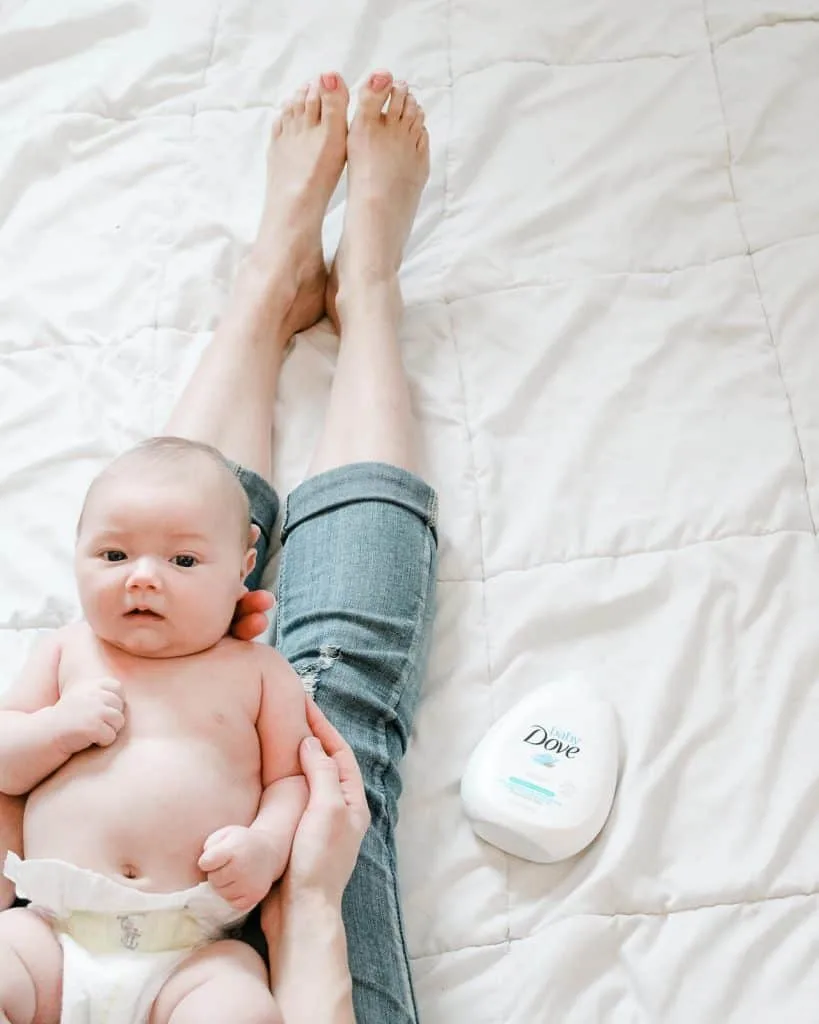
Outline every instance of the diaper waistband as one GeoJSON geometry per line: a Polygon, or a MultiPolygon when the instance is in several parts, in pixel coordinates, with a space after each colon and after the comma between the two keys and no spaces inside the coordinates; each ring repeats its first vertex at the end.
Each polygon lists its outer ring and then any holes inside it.
{"type": "Polygon", "coordinates": [[[55,930],[69,936],[81,946],[93,953],[112,953],[126,951],[145,953],[160,953],[192,949],[213,937],[185,910],[157,910],[148,912],[112,915],[92,912],[75,911],[66,919],[54,921],[55,930]]]}
{"type": "Polygon", "coordinates": [[[132,888],[104,875],[55,859],[22,860],[13,853],[8,853],[4,868],[5,875],[15,884],[18,896],[31,901],[32,907],[43,912],[56,923],[57,927],[88,947],[140,948],[145,950],[187,948],[209,938],[214,938],[247,916],[226,901],[206,882],[186,890],[169,893],[154,893],[132,888]]]}

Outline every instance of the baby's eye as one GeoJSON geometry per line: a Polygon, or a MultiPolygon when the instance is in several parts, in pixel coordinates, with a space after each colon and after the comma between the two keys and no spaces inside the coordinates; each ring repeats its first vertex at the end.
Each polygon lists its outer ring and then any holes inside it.
{"type": "Polygon", "coordinates": [[[126,560],[127,556],[123,551],[114,549],[104,551],[100,554],[103,560],[109,562],[116,562],[126,560]]]}
{"type": "Polygon", "coordinates": [[[172,557],[171,561],[172,563],[184,568],[190,568],[194,567],[198,564],[198,560],[194,556],[187,554],[181,554],[172,557]]]}

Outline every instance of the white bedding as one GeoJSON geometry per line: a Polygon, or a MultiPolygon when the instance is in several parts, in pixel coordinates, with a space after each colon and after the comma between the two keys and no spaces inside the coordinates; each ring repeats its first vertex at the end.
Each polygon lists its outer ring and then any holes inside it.
{"type": "MultiPolygon", "coordinates": [[[[431,479],[442,495],[439,613],[429,674],[407,765],[399,847],[408,939],[424,1024],[711,1024],[819,1020],[819,552],[819,0],[326,0],[320,4],[250,0],[1,2],[0,17],[0,653],[4,681],[18,668],[34,635],[76,615],[70,555],[75,518],[88,478],[122,448],[157,430],[213,327],[260,210],[266,137],[275,105],[318,69],[336,67],[353,83],[381,64],[410,79],[428,111],[434,166],[405,264],[405,348],[431,479]],[[458,781],[470,751],[494,719],[532,686],[570,673],[586,676],[617,707],[625,750],[615,809],[599,841],[574,861],[544,868],[506,857],[475,839],[459,808],[458,781]]],[[[283,371],[276,481],[283,491],[300,480],[319,427],[336,352],[333,336],[321,325],[298,342],[283,371]]],[[[328,251],[339,235],[343,188],[327,224],[328,251]]]]}

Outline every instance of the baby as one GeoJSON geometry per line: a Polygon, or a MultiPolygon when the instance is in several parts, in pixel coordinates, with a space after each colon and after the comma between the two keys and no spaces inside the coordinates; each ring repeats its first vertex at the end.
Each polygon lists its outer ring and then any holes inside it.
{"type": "MultiPolygon", "coordinates": [[[[144,1021],[163,982],[194,948],[217,939],[265,896],[286,867],[295,830],[307,803],[307,785],[299,767],[298,744],[309,734],[302,683],[288,663],[269,646],[235,640],[227,635],[237,601],[246,591],[244,580],[254,566],[258,527],[251,525],[244,490],[218,451],[176,438],[156,438],[121,456],[91,484],[77,529],[75,571],[85,621],[54,632],[38,646],[15,686],[0,699],[0,793],[28,794],[24,822],[24,861],[9,853],[5,871],[33,912],[47,916],[63,952],[63,1022],[99,1020],[116,992],[116,1014],[104,1019],[129,1024],[144,1021]]],[[[17,954],[0,945],[0,990],[17,954]]]]}

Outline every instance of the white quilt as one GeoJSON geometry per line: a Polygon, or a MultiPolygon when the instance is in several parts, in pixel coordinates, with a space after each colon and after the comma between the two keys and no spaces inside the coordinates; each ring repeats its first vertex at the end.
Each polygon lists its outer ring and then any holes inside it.
{"type": "MultiPolygon", "coordinates": [[[[160,428],[213,327],[260,211],[266,138],[274,107],[315,71],[337,67],[353,84],[378,65],[409,79],[427,109],[434,164],[405,266],[405,350],[432,483],[440,489],[442,513],[439,611],[429,675],[407,766],[399,849],[408,935],[423,1024],[706,1024],[819,1021],[819,343],[819,0],[155,0],[0,0],[0,655],[4,680],[18,668],[35,633],[67,622],[78,610],[71,577],[72,530],[87,480],[115,453],[160,428]],[[613,813],[600,839],[576,860],[543,868],[505,856],[475,839],[459,808],[458,782],[471,749],[499,714],[533,686],[569,674],[586,676],[617,708],[623,740],[622,773],[613,813]]],[[[337,348],[321,325],[298,342],[282,375],[276,477],[283,491],[300,480],[320,424],[337,348]]],[[[343,187],[326,226],[328,252],[339,236],[343,187]]]]}

